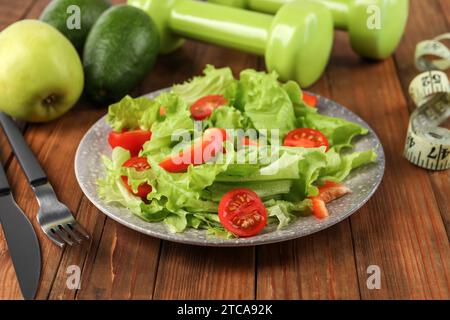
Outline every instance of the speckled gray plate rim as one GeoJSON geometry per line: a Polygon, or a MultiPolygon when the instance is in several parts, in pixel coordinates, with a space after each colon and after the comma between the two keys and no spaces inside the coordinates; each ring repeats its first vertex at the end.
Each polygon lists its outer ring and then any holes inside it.
{"type": "MultiPolygon", "coordinates": [[[[250,238],[224,239],[211,235],[207,235],[205,230],[189,229],[182,233],[171,233],[163,222],[155,223],[149,223],[132,214],[125,208],[118,205],[105,203],[98,197],[96,181],[105,174],[101,159],[102,155],[111,156],[111,150],[107,142],[107,137],[111,129],[106,121],[106,116],[102,118],[91,127],[81,141],[77,150],[75,160],[75,171],[78,182],[83,192],[92,203],[107,216],[132,229],[148,235],[166,240],[193,245],[225,247],[238,246],[249,246],[267,244],[289,240],[312,234],[334,225],[347,218],[365,204],[378,188],[384,174],[385,158],[382,146],[377,136],[367,123],[351,111],[335,102],[319,96],[318,103],[318,109],[320,113],[349,120],[360,124],[369,130],[369,135],[357,138],[356,142],[355,151],[374,149],[378,156],[377,162],[355,170],[350,174],[345,183],[353,192],[327,205],[331,216],[324,220],[318,220],[312,216],[300,218],[284,228],[279,230],[273,225],[268,226],[261,234],[250,238]]],[[[154,98],[168,88],[145,95],[149,98],[154,98]]]]}

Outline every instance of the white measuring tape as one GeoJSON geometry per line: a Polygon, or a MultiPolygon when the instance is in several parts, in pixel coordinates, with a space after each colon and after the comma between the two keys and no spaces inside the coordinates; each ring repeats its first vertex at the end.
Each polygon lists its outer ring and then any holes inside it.
{"type": "Polygon", "coordinates": [[[444,170],[450,168],[450,130],[440,127],[450,116],[450,83],[445,73],[437,70],[444,70],[450,67],[450,51],[441,41],[446,39],[450,40],[450,33],[436,37],[434,40],[429,40],[421,42],[417,45],[415,58],[417,68],[422,71],[429,70],[420,74],[414,78],[409,87],[409,93],[417,107],[410,117],[407,136],[404,153],[405,157],[411,162],[418,166],[431,170],[444,170]],[[429,56],[437,57],[439,59],[429,60],[429,56]]]}

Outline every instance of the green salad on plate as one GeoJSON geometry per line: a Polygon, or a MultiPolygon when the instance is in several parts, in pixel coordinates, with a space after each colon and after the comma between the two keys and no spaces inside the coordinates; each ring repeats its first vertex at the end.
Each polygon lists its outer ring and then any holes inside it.
{"type": "Polygon", "coordinates": [[[316,106],[317,98],[313,95],[304,93],[295,82],[280,83],[276,73],[266,73],[248,69],[241,72],[239,78],[235,79],[230,69],[207,66],[203,75],[174,86],[154,99],[126,97],[119,102],[110,106],[107,118],[112,130],[107,139],[113,149],[111,157],[102,157],[107,175],[98,181],[98,192],[105,202],[116,203],[127,208],[134,214],[149,222],[164,222],[170,232],[182,232],[188,228],[206,229],[207,233],[222,237],[250,237],[262,232],[268,224],[277,224],[280,229],[304,216],[313,215],[318,219],[326,219],[329,215],[326,204],[352,191],[342,183],[353,169],[376,161],[375,151],[352,152],[354,136],[367,134],[368,130],[358,124],[318,113],[316,106]]]}

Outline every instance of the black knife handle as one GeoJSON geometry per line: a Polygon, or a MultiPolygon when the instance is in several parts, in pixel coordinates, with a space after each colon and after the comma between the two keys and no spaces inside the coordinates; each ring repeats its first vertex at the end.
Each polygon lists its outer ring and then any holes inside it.
{"type": "Polygon", "coordinates": [[[2,164],[0,162],[0,196],[4,194],[6,194],[10,192],[10,186],[4,169],[2,164]]]}
{"type": "Polygon", "coordinates": [[[0,123],[19,162],[28,180],[31,185],[36,186],[47,182],[47,177],[40,165],[35,156],[27,144],[22,134],[16,125],[10,117],[5,114],[0,112],[0,123]]]}

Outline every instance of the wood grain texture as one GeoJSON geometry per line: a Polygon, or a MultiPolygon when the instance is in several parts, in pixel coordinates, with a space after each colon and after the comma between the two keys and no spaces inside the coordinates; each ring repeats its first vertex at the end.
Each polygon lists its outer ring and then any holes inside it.
{"type": "Polygon", "coordinates": [[[95,255],[89,255],[83,271],[82,286],[78,292],[76,298],[81,299],[151,299],[153,291],[155,274],[157,266],[160,243],[159,240],[138,233],[117,223],[110,219],[107,219],[103,231],[101,239],[99,239],[99,246],[95,255]]]}
{"type": "MultiPolygon", "coordinates": [[[[1,226],[0,227],[0,282],[3,286],[0,286],[0,299],[17,299],[21,297],[20,290],[16,279],[14,270],[1,226]]],[[[0,31],[2,30],[11,24],[23,18],[31,18],[35,16],[30,12],[36,1],[34,0],[22,0],[14,1],[0,0],[0,31]]],[[[2,130],[0,130],[0,162],[5,168],[9,168],[12,158],[12,151],[2,130]]],[[[25,129],[25,124],[19,124],[23,132],[25,129]]],[[[10,180],[10,184],[13,185],[14,181],[10,180]]],[[[17,178],[17,173],[13,175],[17,178]]]]}
{"type": "Polygon", "coordinates": [[[90,271],[87,266],[87,262],[93,260],[98,252],[98,248],[105,224],[106,218],[103,214],[99,213],[97,209],[85,198],[83,198],[78,209],[78,221],[87,231],[91,237],[90,241],[82,243],[82,246],[69,247],[64,250],[61,262],[56,268],[56,274],[49,293],[49,299],[74,299],[78,291],[73,288],[67,286],[67,281],[69,276],[73,271],[68,267],[75,266],[81,269],[81,278],[80,289],[87,287],[86,276],[90,271]]]}
{"type": "MultiPolygon", "coordinates": [[[[162,248],[154,297],[156,299],[253,299],[255,288],[255,261],[254,248],[229,249],[201,248],[165,242],[162,248]]],[[[256,57],[235,51],[222,49],[197,43],[188,43],[187,47],[194,51],[190,63],[184,64],[183,71],[195,75],[200,74],[206,64],[212,64],[218,66],[231,66],[236,75],[241,70],[247,67],[258,68],[260,63],[256,57]]],[[[172,61],[166,61],[165,65],[172,66],[172,61]]],[[[174,59],[174,64],[178,53],[170,59],[174,59]]],[[[187,77],[178,80],[184,81],[187,77]]],[[[180,78],[179,74],[174,78],[180,78]]]]}
{"type": "Polygon", "coordinates": [[[25,18],[31,7],[37,0],[17,0],[13,1],[9,0],[0,0],[0,30],[1,30],[18,20],[25,18]]]}
{"type": "Polygon", "coordinates": [[[401,85],[395,71],[395,66],[392,58],[383,62],[369,64],[352,54],[347,43],[347,35],[339,33],[336,42],[338,46],[334,49],[333,61],[327,71],[332,90],[332,98],[345,104],[368,122],[379,136],[386,152],[386,171],[382,185],[373,198],[355,215],[350,217],[362,299],[425,299],[429,298],[448,299],[450,287],[448,279],[450,253],[446,234],[427,171],[416,167],[403,158],[402,154],[409,115],[405,97],[402,92],[401,85]],[[369,290],[366,285],[367,275],[366,270],[369,265],[377,265],[382,269],[382,290],[369,290]]]}
{"type": "MultiPolygon", "coordinates": [[[[431,173],[413,166],[401,156],[409,114],[413,107],[407,95],[407,87],[416,73],[413,62],[413,53],[417,41],[431,38],[448,30],[450,21],[450,0],[411,0],[411,15],[405,36],[395,56],[383,62],[375,63],[361,59],[351,52],[346,33],[337,32],[330,65],[323,77],[311,90],[346,105],[369,123],[379,135],[385,149],[387,165],[385,178],[378,192],[361,210],[349,219],[325,231],[289,242],[254,248],[224,249],[196,247],[166,242],[134,232],[108,218],[97,210],[82,194],[75,180],[73,163],[76,147],[87,129],[106,112],[106,107],[95,109],[84,98],[66,115],[54,122],[26,127],[25,137],[46,171],[57,193],[92,235],[92,239],[82,246],[60,250],[41,234],[35,219],[37,204],[32,193],[0,130],[0,160],[8,168],[8,176],[19,204],[27,213],[36,228],[42,248],[43,264],[42,280],[38,299],[308,299],[450,299],[449,200],[450,182],[449,171],[431,173]],[[369,290],[366,285],[368,265],[379,265],[382,273],[382,286],[380,290],[369,290]],[[73,291],[67,288],[67,268],[73,265],[81,267],[81,288],[73,291]]],[[[154,70],[131,95],[137,96],[181,82],[200,73],[206,64],[231,67],[236,75],[245,68],[264,69],[263,61],[254,56],[188,40],[182,48],[171,54],[159,57],[154,70]]],[[[37,18],[49,0],[0,0],[0,30],[14,21],[26,17],[37,18]]],[[[20,299],[20,293],[3,235],[0,230],[0,299],[20,299]]]]}
{"type": "Polygon", "coordinates": [[[254,248],[214,248],[190,246],[164,242],[159,264],[154,299],[254,299],[255,283],[255,264],[254,248]]]}
{"type": "MultiPolygon", "coordinates": [[[[408,25],[401,44],[395,55],[395,60],[396,66],[399,71],[398,76],[402,84],[404,95],[408,97],[408,106],[410,111],[414,110],[416,107],[408,95],[408,87],[413,78],[420,73],[415,67],[414,60],[414,54],[417,43],[421,41],[431,39],[450,30],[450,0],[442,1],[415,1],[411,3],[411,10],[414,14],[408,25]],[[429,17],[433,17],[432,24],[429,17]]],[[[450,170],[436,172],[429,172],[430,178],[435,196],[446,228],[448,237],[450,238],[450,170]]],[[[450,78],[450,73],[448,70],[447,74],[450,78]]]]}
{"type": "Polygon", "coordinates": [[[283,243],[259,247],[257,251],[257,299],[277,299],[356,299],[360,298],[349,223],[347,220],[325,231],[300,239],[283,243]]]}
{"type": "MultiPolygon", "coordinates": [[[[104,112],[97,110],[94,119],[87,117],[85,112],[72,112],[53,122],[46,124],[30,126],[25,135],[26,140],[42,165],[60,200],[73,212],[77,212],[82,196],[81,191],[77,185],[73,168],[73,161],[77,146],[84,133],[104,112]],[[68,159],[63,162],[59,159],[68,159]]],[[[40,288],[38,292],[38,298],[47,298],[51,288],[64,251],[55,246],[41,231],[35,219],[38,207],[34,195],[27,182],[15,158],[14,157],[8,172],[8,176],[16,199],[20,207],[25,211],[35,227],[41,246],[43,265],[40,288]]],[[[10,268],[11,262],[0,264],[0,274],[3,274],[3,268],[10,268]]],[[[81,212],[78,218],[82,218],[85,213],[81,212]]],[[[19,292],[14,289],[15,295],[19,292]]],[[[13,287],[18,286],[14,282],[13,287]]]]}
{"type": "MultiPolygon", "coordinates": [[[[445,17],[445,11],[443,11],[439,1],[422,1],[411,1],[410,6],[410,15],[406,29],[400,45],[394,56],[395,63],[404,93],[407,95],[409,85],[412,80],[419,72],[415,67],[414,62],[414,54],[417,43],[424,40],[432,39],[438,35],[449,32],[449,25],[445,17]]],[[[408,106],[411,112],[415,107],[408,96],[408,106]]],[[[450,3],[448,0],[445,0],[441,3],[450,3]]]]}
{"type": "MultiPolygon", "coordinates": [[[[268,246],[261,246],[257,248],[257,299],[360,299],[352,240],[349,220],[345,220],[338,225],[325,231],[301,239],[268,246]]],[[[307,89],[326,97],[331,97],[331,90],[327,74],[324,74],[320,80],[312,87],[307,89]]]]}
{"type": "Polygon", "coordinates": [[[441,13],[445,15],[448,26],[450,26],[450,1],[446,0],[439,0],[439,2],[441,6],[441,13]]]}

